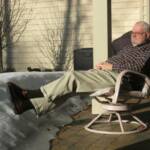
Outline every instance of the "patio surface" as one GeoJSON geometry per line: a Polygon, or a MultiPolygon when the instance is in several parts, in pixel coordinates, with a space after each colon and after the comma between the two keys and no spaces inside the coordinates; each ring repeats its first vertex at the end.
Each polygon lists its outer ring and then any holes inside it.
{"type": "MultiPolygon", "coordinates": [[[[91,109],[90,107],[85,110],[73,116],[74,120],[72,123],[62,128],[56,137],[57,138],[53,140],[51,144],[51,150],[143,150],[149,150],[150,148],[150,127],[146,130],[140,133],[133,134],[127,135],[111,135],[97,134],[89,132],[84,129],[84,126],[95,116],[91,114],[91,109]]],[[[135,112],[137,116],[139,116],[145,122],[146,122],[150,123],[150,102],[149,100],[145,102],[141,105],[145,106],[141,109],[135,112]]]]}

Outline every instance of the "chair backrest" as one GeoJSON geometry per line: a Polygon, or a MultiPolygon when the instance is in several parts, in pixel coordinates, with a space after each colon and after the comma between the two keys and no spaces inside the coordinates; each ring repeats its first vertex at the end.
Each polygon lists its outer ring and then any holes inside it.
{"type": "Polygon", "coordinates": [[[124,34],[120,37],[116,39],[113,41],[112,41],[111,45],[111,49],[113,54],[117,54],[119,51],[123,49],[123,47],[125,47],[129,45],[130,47],[131,43],[131,31],[128,32],[124,34]]]}

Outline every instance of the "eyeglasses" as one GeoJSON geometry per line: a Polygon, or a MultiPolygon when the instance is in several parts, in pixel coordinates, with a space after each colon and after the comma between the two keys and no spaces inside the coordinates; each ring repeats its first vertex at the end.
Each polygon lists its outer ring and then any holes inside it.
{"type": "Polygon", "coordinates": [[[144,34],[146,32],[131,32],[132,35],[136,35],[140,36],[144,34]]]}

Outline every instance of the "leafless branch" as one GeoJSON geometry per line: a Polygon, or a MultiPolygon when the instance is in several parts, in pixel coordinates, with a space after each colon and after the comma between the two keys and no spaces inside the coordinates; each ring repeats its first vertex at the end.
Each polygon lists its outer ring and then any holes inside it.
{"type": "Polygon", "coordinates": [[[4,70],[3,69],[3,63],[2,58],[3,60],[3,50],[10,46],[11,46],[18,41],[25,30],[27,25],[28,24],[30,20],[28,19],[23,19],[27,13],[30,14],[32,13],[32,8],[28,10],[30,11],[28,13],[25,7],[25,3],[21,3],[21,0],[0,0],[0,71],[4,70]],[[10,42],[8,39],[8,38],[11,40],[10,42]]]}

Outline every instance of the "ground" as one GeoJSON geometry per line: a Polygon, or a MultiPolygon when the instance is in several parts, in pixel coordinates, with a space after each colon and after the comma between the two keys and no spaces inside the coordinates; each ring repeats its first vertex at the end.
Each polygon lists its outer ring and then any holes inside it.
{"type": "MultiPolygon", "coordinates": [[[[149,126],[148,129],[142,132],[134,134],[126,135],[108,135],[91,133],[91,132],[85,130],[84,127],[93,117],[91,113],[91,109],[89,106],[89,108],[81,112],[74,116],[74,121],[70,124],[61,129],[56,138],[52,141],[52,145],[51,149],[54,150],[143,150],[149,150],[150,144],[150,130],[149,126]]],[[[143,120],[148,123],[150,123],[150,103],[148,102],[147,104],[147,102],[143,104],[143,108],[137,111],[135,111],[135,114],[139,116],[143,120]]]]}

